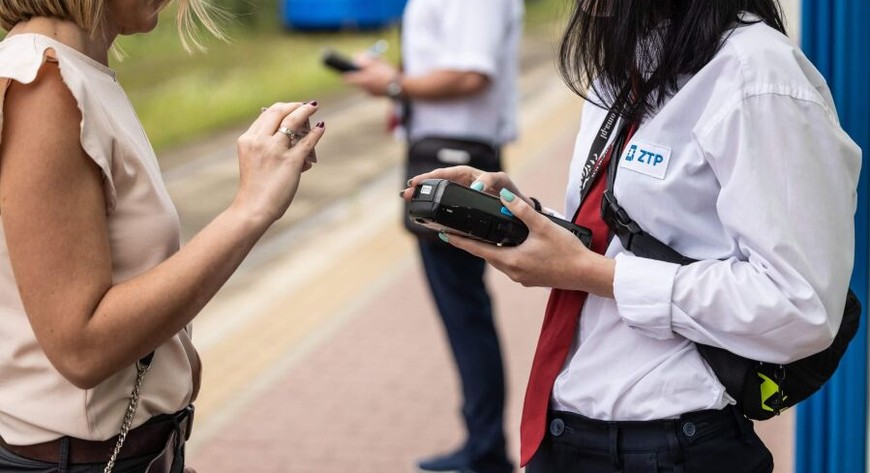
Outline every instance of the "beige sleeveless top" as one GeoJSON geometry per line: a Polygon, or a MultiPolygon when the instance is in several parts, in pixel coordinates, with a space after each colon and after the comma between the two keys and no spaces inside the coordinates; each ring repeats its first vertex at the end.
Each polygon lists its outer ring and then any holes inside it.
{"type": "MultiPolygon", "coordinates": [[[[2,104],[11,79],[25,84],[33,81],[45,60],[57,61],[64,81],[72,92],[82,113],[81,139],[82,147],[102,170],[115,284],[152,268],[177,251],[180,244],[180,227],[176,210],[165,188],[154,152],[126,95],[117,82],[113,71],[74,49],[42,35],[22,34],[9,37],[0,43],[0,128],[2,124],[2,104]]],[[[38,344],[22,305],[11,268],[4,234],[0,226],[0,435],[8,444],[27,445],[49,441],[65,435],[84,439],[103,440],[118,434],[137,370],[132,366],[114,375],[92,390],[81,390],[70,383],[55,370],[38,344]]],[[[157,349],[151,368],[144,381],[140,404],[133,424],[138,426],[154,415],[175,412],[189,403],[194,392],[193,371],[199,365],[197,355],[190,342],[189,331],[182,331],[157,349]]]]}

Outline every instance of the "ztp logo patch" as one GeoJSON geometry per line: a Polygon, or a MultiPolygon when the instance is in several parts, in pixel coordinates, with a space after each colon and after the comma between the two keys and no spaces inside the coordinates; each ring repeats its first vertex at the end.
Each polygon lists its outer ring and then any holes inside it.
{"type": "Polygon", "coordinates": [[[638,140],[633,140],[625,150],[620,162],[620,167],[632,170],[659,179],[664,179],[671,154],[670,148],[638,140]]]}

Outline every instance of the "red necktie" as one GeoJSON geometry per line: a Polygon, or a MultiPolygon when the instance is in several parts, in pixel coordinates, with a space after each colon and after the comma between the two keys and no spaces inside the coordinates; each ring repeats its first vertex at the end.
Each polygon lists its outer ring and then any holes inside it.
{"type": "MultiPolygon", "coordinates": [[[[554,381],[564,364],[570,347],[576,335],[580,313],[587,296],[586,292],[557,289],[552,289],[548,302],[526,392],[520,427],[521,447],[521,466],[525,466],[536,452],[544,436],[549,401],[554,381]]],[[[591,188],[581,204],[575,223],[592,230],[592,239],[591,250],[603,254],[608,245],[610,232],[600,213],[602,196],[607,184],[606,171],[612,152],[612,146],[607,152],[599,168],[601,172],[595,177],[591,188]]],[[[629,141],[634,130],[634,126],[629,131],[625,143],[629,141]]]]}

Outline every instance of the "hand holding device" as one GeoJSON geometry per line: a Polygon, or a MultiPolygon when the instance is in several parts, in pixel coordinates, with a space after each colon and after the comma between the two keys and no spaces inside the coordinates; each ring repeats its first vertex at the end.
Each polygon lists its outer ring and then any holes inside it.
{"type": "MultiPolygon", "coordinates": [[[[416,186],[408,206],[409,217],[415,222],[434,230],[458,234],[500,246],[515,246],[521,244],[528,236],[528,229],[522,221],[510,214],[497,197],[477,191],[445,179],[426,179],[416,186]]],[[[591,243],[591,230],[553,216],[542,214],[555,223],[571,232],[588,248],[591,243]]]]}

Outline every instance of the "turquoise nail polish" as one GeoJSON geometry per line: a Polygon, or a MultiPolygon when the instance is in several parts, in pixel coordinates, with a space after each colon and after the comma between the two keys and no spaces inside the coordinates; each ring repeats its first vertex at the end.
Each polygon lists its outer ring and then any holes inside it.
{"type": "Polygon", "coordinates": [[[510,191],[505,188],[503,188],[500,192],[500,196],[506,201],[508,202],[512,202],[515,198],[516,196],[510,191]]]}
{"type": "Polygon", "coordinates": [[[471,184],[470,188],[476,191],[482,191],[484,188],[484,183],[479,181],[475,181],[475,182],[471,184]]]}
{"type": "Polygon", "coordinates": [[[511,212],[510,210],[503,206],[502,206],[500,210],[500,212],[504,215],[509,217],[513,217],[514,216],[511,212]]]}
{"type": "Polygon", "coordinates": [[[445,242],[449,242],[447,235],[443,232],[439,232],[439,234],[438,235],[441,240],[445,242]]]}

